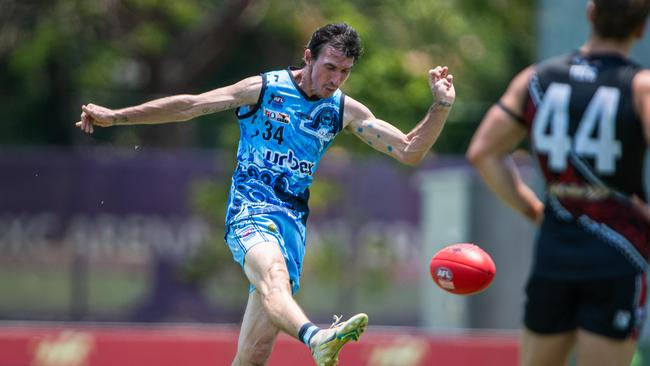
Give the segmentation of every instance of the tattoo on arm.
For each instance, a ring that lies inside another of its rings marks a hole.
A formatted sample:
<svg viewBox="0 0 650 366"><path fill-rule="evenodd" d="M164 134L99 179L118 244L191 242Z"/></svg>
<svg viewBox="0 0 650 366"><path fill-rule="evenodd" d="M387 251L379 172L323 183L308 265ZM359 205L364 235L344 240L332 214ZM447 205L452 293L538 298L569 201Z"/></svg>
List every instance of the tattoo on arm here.
<svg viewBox="0 0 650 366"><path fill-rule="evenodd" d="M232 103L227 104L224 109L221 110L228 110L232 109L236 107L238 107L238 103L234 102L230 102ZM215 110L216 112L216 109Z"/></svg>
<svg viewBox="0 0 650 366"><path fill-rule="evenodd" d="M121 117L113 117L112 120L114 125L125 124L129 122L128 118L125 116Z"/></svg>
<svg viewBox="0 0 650 366"><path fill-rule="evenodd" d="M232 102L230 103L229 103L219 107L215 107L211 108L205 107L202 110L202 114L209 114L218 112L232 109L239 106L236 102Z"/></svg>
<svg viewBox="0 0 650 366"><path fill-rule="evenodd" d="M448 103L450 102L440 100L433 103L433 107L437 106L441 107L448 108L452 106L452 103Z"/></svg>

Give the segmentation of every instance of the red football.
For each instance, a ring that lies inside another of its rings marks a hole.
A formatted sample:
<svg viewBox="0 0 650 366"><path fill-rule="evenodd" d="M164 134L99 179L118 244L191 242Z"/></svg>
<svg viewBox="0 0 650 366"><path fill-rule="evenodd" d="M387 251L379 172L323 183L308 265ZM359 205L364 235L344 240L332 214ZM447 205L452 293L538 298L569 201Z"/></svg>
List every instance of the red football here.
<svg viewBox="0 0 650 366"><path fill-rule="evenodd" d="M463 294L461 295L473 294L483 290L489 286L495 275L496 271L495 265L490 255L476 245L468 243L461 243L447 246L435 254L432 258L430 264L430 272L435 283L444 290L456 294Z"/></svg>

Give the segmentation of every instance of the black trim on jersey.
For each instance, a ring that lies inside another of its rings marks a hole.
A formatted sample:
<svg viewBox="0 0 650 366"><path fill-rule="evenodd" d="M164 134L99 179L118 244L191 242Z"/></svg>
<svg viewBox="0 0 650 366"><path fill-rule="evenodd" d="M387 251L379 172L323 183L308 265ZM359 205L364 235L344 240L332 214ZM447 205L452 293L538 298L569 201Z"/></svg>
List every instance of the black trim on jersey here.
<svg viewBox="0 0 650 366"><path fill-rule="evenodd" d="M263 102L263 100L267 86L266 74L262 73L260 75L262 78L262 85L258 99L257 103L246 113L244 115L240 115L239 112L241 107L236 108L235 110L235 114L238 119L244 119L249 117L253 115L259 108Z"/></svg>
<svg viewBox="0 0 650 366"><path fill-rule="evenodd" d="M339 114L338 130L339 132L343 130L344 113L345 99L345 94L341 93L339 104Z"/></svg>
<svg viewBox="0 0 650 366"><path fill-rule="evenodd" d="M525 126L527 125L525 120L522 116L518 114L508 107L506 106L499 100L494 105L498 107L503 111L509 116L520 124Z"/></svg>
<svg viewBox="0 0 650 366"><path fill-rule="evenodd" d="M571 55L574 57L579 57L583 59L587 59L591 60L596 59L616 59L628 64L634 68L642 68L642 65L633 60L632 59L617 52L597 52L583 53L579 50L575 50Z"/></svg>
<svg viewBox="0 0 650 366"><path fill-rule="evenodd" d="M308 96L300 87L294 78L293 75L292 71L294 70L298 70L299 68L291 66L286 69L287 73L288 72L290 80L291 80L295 87L303 97L304 98L309 101L313 101L312 102L321 100L321 98L317 96Z"/></svg>

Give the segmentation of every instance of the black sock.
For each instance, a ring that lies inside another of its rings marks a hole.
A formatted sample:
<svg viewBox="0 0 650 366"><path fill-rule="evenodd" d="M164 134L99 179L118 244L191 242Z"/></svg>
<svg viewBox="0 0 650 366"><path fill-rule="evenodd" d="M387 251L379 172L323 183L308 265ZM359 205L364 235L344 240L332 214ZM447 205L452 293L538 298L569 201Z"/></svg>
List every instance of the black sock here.
<svg viewBox="0 0 650 366"><path fill-rule="evenodd" d="M310 341L314 335L318 333L320 330L320 328L310 322L309 322L302 325L299 331L298 338L304 343L308 346L310 346Z"/></svg>

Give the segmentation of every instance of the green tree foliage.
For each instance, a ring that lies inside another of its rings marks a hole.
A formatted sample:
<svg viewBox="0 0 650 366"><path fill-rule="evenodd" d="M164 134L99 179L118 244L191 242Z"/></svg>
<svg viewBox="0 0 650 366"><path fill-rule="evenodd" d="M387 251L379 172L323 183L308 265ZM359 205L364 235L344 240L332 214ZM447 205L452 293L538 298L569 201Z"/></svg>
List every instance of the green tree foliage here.
<svg viewBox="0 0 650 366"><path fill-rule="evenodd" d="M425 72L436 64L449 65L455 77L458 98L448 124L434 150L447 153L461 153L482 114L503 90L509 77L531 61L533 33L533 1L498 0L486 2L463 0L433 1L411 0L325 0L318 2L303 0L115 0L111 1L77 0L23 1L0 0L0 116L0 144L43 144L70 145L99 144L125 145L138 144L144 147L234 147L238 131L232 113L203 117L198 122L157 126L140 126L101 130L92 138L84 136L73 128L81 103L92 102L117 108L170 94L201 92L270 69L300 64L303 47L316 27L328 22L345 21L359 29L366 51L345 87L346 92L370 107L376 115L407 131L422 117L430 102ZM371 150L349 137L343 137L339 144L352 151L365 153Z"/></svg>

